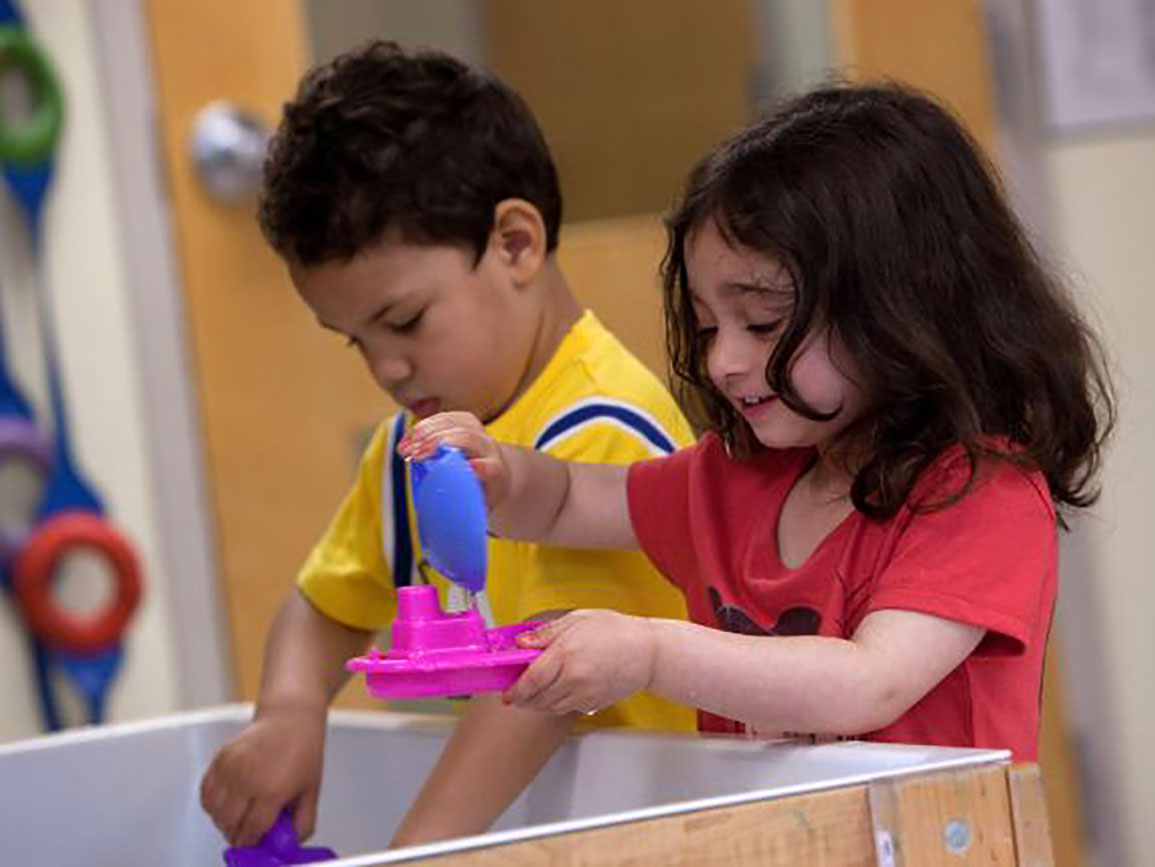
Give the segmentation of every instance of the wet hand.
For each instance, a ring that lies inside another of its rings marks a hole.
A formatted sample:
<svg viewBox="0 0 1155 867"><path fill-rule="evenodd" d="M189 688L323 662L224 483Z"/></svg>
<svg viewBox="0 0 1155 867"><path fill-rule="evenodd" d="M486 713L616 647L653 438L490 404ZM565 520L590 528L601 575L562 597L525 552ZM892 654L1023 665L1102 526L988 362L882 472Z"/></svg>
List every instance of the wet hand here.
<svg viewBox="0 0 1155 867"><path fill-rule="evenodd" d="M653 677L655 642L650 620L606 610L578 610L533 631L518 636L519 645L526 648L543 648L543 653L502 697L508 703L549 713L560 714L573 712L590 713L600 710L650 685Z"/></svg>
<svg viewBox="0 0 1155 867"><path fill-rule="evenodd" d="M397 445L397 452L407 460L421 460L432 456L439 445L454 446L465 455L483 486L488 506L494 507L504 499L510 489L510 473L500 446L486 431L477 416L464 412L448 412L431 416L416 423Z"/></svg>

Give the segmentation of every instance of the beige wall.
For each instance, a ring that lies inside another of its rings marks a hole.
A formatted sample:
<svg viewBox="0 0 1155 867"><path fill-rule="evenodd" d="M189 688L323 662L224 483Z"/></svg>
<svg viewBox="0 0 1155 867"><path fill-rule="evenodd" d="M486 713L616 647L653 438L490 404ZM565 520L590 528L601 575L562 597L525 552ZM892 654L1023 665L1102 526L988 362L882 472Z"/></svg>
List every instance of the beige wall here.
<svg viewBox="0 0 1155 867"><path fill-rule="evenodd" d="M1098 622L1082 624L1100 634L1107 681L1105 691L1115 706L1102 709L1101 721L1111 729L1095 735L1115 742L1121 771L1116 800L1122 813L1130 864L1155 864L1155 785L1155 749L1150 745L1155 728L1155 632L1150 621L1155 612L1155 425L1155 181L1155 131L1150 129L1081 140L1058 141L1049 146L1047 169L1054 203L1056 238L1070 272L1099 320L1115 365L1121 405L1120 425L1105 468L1103 500L1081 527L1088 542L1088 572L1069 579L1090 581L1098 612L1066 611L1066 630L1078 629L1088 615Z"/></svg>
<svg viewBox="0 0 1155 867"><path fill-rule="evenodd" d="M133 323L126 293L122 239L118 231L105 113L101 98L90 7L84 0L42 0L23 4L37 34L54 59L68 98L67 126L59 155L58 174L48 214L44 276L53 286L67 395L78 459L104 497L115 522L138 546L147 583L145 600L131 628L126 665L112 695L108 716L120 720L174 710L173 661L166 623L165 587L157 569L158 557L146 456L152 445L145 440ZM10 360L30 396L34 397L42 419L46 417L29 269L15 210L5 195L0 206L0 269ZM5 600L0 615L0 741L35 734L39 728L22 635Z"/></svg>

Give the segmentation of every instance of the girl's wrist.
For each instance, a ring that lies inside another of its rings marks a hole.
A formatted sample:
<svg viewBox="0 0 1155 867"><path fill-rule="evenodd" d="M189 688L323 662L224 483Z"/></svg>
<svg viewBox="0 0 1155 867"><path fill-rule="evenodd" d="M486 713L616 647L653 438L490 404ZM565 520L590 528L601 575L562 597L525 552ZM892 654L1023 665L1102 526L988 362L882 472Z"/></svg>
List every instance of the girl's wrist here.
<svg viewBox="0 0 1155 867"><path fill-rule="evenodd" d="M640 618L644 624L645 657L647 661L646 679L643 689L659 692L662 682L668 654L665 649L671 637L670 625L677 622L661 618Z"/></svg>

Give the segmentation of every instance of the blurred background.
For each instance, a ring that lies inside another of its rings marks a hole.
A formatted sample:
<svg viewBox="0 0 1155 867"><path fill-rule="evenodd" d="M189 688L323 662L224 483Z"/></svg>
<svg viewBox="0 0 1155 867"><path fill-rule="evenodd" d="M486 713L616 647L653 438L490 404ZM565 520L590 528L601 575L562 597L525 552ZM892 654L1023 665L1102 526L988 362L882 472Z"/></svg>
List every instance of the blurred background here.
<svg viewBox="0 0 1155 867"><path fill-rule="evenodd" d="M576 291L645 361L664 372L656 271L664 246L660 220L696 156L788 95L830 78L897 78L927 88L954 109L999 166L1012 199L1043 252L1068 274L1081 305L1105 337L1120 392L1121 422L1103 475L1103 500L1065 536L1061 599L1047 668L1043 762L1060 864L1155 865L1155 748L1155 632L1147 622L1155 609L1155 534L1145 524L1155 510L1155 390L1155 256L1155 0L498 0L198 0L24 0L27 23L61 76L65 112L40 250L30 250L21 213L9 196L0 196L0 298L9 367L39 419L53 419L35 294L51 289L49 310L76 459L102 496L107 516L136 552L145 591L122 636L125 658L108 696L107 719L129 720L255 696L263 636L300 563L350 482L365 437L390 406L339 339L316 328L255 228L251 195L264 138L304 69L372 36L445 49L494 70L525 97L539 118L561 172L566 212L561 261ZM0 607L0 742L35 735L43 724L24 626L7 603ZM81 562L53 591L67 610L98 611L117 597L117 582L100 563ZM0 515L6 523L31 522L35 479L20 465L0 468ZM27 81L0 63L0 97L6 123L30 109ZM80 713L66 697L61 712L69 719Z"/></svg>

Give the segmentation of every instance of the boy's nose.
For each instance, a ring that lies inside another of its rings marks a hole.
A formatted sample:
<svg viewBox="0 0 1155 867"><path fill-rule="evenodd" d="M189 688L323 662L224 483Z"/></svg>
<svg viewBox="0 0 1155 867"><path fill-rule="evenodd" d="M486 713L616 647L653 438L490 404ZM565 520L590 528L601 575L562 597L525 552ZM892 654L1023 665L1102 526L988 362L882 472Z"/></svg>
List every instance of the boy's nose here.
<svg viewBox="0 0 1155 867"><path fill-rule="evenodd" d="M371 367L375 378L382 387L389 390L405 382L411 376L413 371L412 365L404 356L389 354L391 355L382 355L374 359Z"/></svg>

